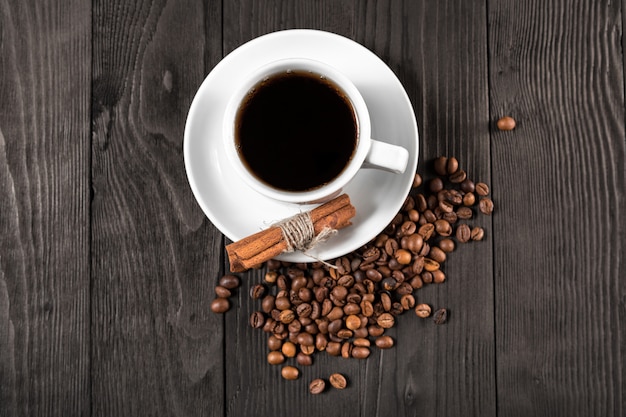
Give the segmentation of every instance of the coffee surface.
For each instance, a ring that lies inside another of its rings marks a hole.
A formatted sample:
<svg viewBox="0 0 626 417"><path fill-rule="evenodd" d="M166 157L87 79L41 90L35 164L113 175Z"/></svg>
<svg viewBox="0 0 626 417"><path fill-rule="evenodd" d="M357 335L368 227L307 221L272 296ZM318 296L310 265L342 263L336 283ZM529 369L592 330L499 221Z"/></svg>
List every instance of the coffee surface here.
<svg viewBox="0 0 626 417"><path fill-rule="evenodd" d="M248 168L258 179L275 188L290 191L306 191L320 187L337 177L344 169L352 157L357 141L358 126L351 103L337 85L318 74L301 71L292 71L273 75L254 87L240 106L235 123L235 141L240 156Z"/></svg>

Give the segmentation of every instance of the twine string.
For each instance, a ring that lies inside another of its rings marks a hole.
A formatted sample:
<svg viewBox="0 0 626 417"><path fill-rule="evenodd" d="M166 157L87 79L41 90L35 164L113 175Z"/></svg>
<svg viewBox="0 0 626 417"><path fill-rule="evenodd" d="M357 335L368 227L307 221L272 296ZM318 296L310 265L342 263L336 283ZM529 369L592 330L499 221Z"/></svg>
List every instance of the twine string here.
<svg viewBox="0 0 626 417"><path fill-rule="evenodd" d="M308 252L318 245L337 233L337 230L327 226L323 228L316 237L313 222L309 212L304 212L284 220L276 224L281 230L287 246L285 252L289 253L297 250L302 252L306 255L332 268L337 268L333 265L328 263Z"/></svg>

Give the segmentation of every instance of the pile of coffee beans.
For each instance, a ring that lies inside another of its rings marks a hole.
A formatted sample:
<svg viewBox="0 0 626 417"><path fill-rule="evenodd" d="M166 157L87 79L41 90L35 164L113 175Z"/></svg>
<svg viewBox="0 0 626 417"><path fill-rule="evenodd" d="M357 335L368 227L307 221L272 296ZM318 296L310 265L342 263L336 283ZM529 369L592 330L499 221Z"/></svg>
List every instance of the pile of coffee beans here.
<svg viewBox="0 0 626 417"><path fill-rule="evenodd" d="M471 227L467 222L475 216L475 209L489 216L495 208L487 184L470 180L456 158L440 157L433 161L434 177L425 183L420 175L416 174L412 192L407 197L401 210L384 230L374 239L356 251L327 263L289 263L272 260L267 262L264 282L253 285L250 289L250 296L260 302L260 309L251 314L249 321L251 327L266 332L268 349L267 362L272 365L282 365L293 357L297 366L309 366L313 364L313 356L317 351L344 358L365 359L370 356L372 348L387 349L394 347L394 339L384 332L394 326L399 316L410 310L423 319L433 316L435 325L445 324L449 317L449 310L440 307L433 315L431 305L416 302L414 293L425 285L442 283L447 279L442 265L459 244L482 240L486 234L481 227ZM239 286L238 277L226 274L215 289L216 297L211 306L213 312L222 313L228 310L230 291ZM299 379L299 369L292 365L282 366L281 375L285 380ZM325 391L324 379L316 379L310 383L310 392L315 394ZM329 379L331 385L337 388L346 386L345 376L334 374Z"/></svg>

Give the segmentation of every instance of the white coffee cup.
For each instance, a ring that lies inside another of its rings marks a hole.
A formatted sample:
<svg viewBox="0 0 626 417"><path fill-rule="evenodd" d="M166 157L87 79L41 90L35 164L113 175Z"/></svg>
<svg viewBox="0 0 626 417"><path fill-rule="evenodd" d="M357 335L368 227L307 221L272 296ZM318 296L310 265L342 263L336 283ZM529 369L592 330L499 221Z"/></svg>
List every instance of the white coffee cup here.
<svg viewBox="0 0 626 417"><path fill-rule="evenodd" d="M371 138L371 121L366 104L357 87L342 73L331 66L318 61L302 58L290 58L272 62L252 71L231 97L226 107L223 122L223 139L227 158L241 179L254 190L272 199L292 203L315 203L327 201L338 195L361 168L374 168L398 174L404 172L407 166L409 155L405 148L376 140ZM236 138L236 121L241 105L246 98L259 83L277 74L286 73L291 71L308 72L327 79L339 87L350 102L355 117L357 128L356 143L350 159L340 173L331 180L314 188L301 191L293 191L276 188L260 179L249 169L239 153Z"/></svg>

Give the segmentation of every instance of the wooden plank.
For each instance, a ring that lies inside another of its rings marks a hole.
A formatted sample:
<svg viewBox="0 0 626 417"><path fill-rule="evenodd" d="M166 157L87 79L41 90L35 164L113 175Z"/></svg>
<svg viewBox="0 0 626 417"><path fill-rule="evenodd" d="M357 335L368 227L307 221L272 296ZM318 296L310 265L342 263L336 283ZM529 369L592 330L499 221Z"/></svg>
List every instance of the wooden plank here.
<svg viewBox="0 0 626 417"><path fill-rule="evenodd" d="M489 47L492 121L508 113L517 120L517 127L508 133L494 130L492 143L493 187L500 211L494 218L494 233L497 245L494 255L496 293L498 414L510 416L623 416L626 412L624 354L626 350L624 301L626 294L624 261L626 220L619 214L626 202L623 55L620 1L530 2L489 1Z"/></svg>
<svg viewBox="0 0 626 417"><path fill-rule="evenodd" d="M126 415L223 415L222 319L208 311L216 279L221 273L222 237L206 219L194 199L186 179L182 151L184 123L190 103L206 72L221 56L221 2L95 2L94 7L93 126L92 285L93 416Z"/></svg>
<svg viewBox="0 0 626 417"><path fill-rule="evenodd" d="M478 1L435 2L421 1L369 1L361 3L356 36L358 40L381 56L398 75L413 102L420 130L420 159L418 170L426 180L433 177L432 159L442 155L456 156L472 180L490 182L490 149L488 125L485 121L489 112L487 76L486 17L485 3ZM445 263L446 283L430 285L414 292L418 301L431 305L433 309L446 308L450 310L450 321L444 326L435 326L431 318L425 320L402 316L392 334L398 343L395 349L383 353L379 364L371 364L373 369L362 376L366 389L364 411L368 416L373 407L379 415L409 415L432 416L463 415L495 415L494 343L492 254L494 234L491 227L491 218L477 215L469 224L483 227L486 231L486 240L458 246Z"/></svg>
<svg viewBox="0 0 626 417"><path fill-rule="evenodd" d="M90 410L89 357L89 149L89 97L91 48L90 3L84 1L20 2L0 1L0 10L0 165L0 351L0 416L88 415Z"/></svg>
<svg viewBox="0 0 626 417"><path fill-rule="evenodd" d="M266 365L266 335L247 326L249 315L260 307L242 288L234 310L226 314L226 398L229 415L285 415L303 410L313 415L387 415L495 415L492 248L490 218L482 218L473 223L487 228L488 237L485 241L467 246L452 255L446 267L450 282L440 286L432 286L418 292L418 298L435 306L448 307L453 313L450 323L443 327L434 326L431 320L421 322L414 314L401 316L398 327L390 332L397 340L396 348L382 353L375 348L367 361L346 360L317 353L313 367L301 367L302 377L293 383L281 380L278 367ZM439 2L387 1L283 3L269 7L259 2L241 1L225 4L224 26L225 53L248 40L267 32L292 27L312 27L339 33L359 41L379 55L399 76L414 104L420 126L422 173L430 169L426 162L442 154L456 154L473 178L490 182L486 42L486 12L484 2L456 2L452 4ZM308 382L317 377L326 377L336 370L350 378L350 389L344 391L330 390L319 397L307 393ZM248 287L262 281L264 270L243 275Z"/></svg>

